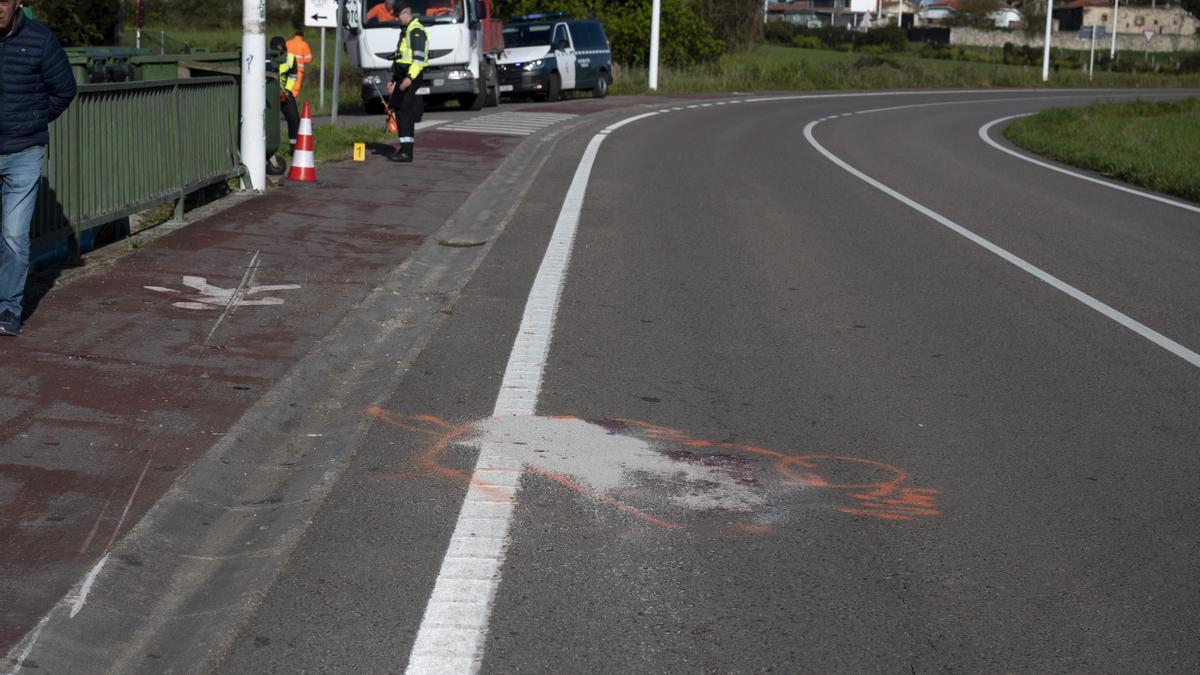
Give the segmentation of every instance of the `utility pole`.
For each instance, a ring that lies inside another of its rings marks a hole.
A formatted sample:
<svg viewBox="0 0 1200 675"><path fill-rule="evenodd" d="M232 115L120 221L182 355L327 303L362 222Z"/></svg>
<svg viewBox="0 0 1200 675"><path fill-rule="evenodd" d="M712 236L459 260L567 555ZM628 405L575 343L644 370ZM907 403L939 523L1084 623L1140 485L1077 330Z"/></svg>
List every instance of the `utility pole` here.
<svg viewBox="0 0 1200 675"><path fill-rule="evenodd" d="M661 5L660 0L653 0L652 7L651 38L650 46L648 83L649 87L652 91L656 91L658 87L658 68L660 19Z"/></svg>
<svg viewBox="0 0 1200 675"><path fill-rule="evenodd" d="M342 30L344 19L344 0L337 0L335 36L333 50L333 73L331 119L333 124L337 125L338 111L340 70L340 56L342 52Z"/></svg>
<svg viewBox="0 0 1200 675"><path fill-rule="evenodd" d="M1119 0L1114 0L1113 11L1113 18L1111 42L1110 59L1115 59L1117 37L1118 23Z"/></svg>
<svg viewBox="0 0 1200 675"><path fill-rule="evenodd" d="M1047 0L1046 7L1045 43L1044 46L1043 61L1042 82L1048 81L1049 75L1051 41L1053 0Z"/></svg>
<svg viewBox="0 0 1200 675"><path fill-rule="evenodd" d="M240 138L241 160L247 171L242 183L247 189L262 192L266 184L266 145L264 121L265 113L266 42L264 33L265 21L265 3L260 0L243 0L243 29L241 59L241 119Z"/></svg>

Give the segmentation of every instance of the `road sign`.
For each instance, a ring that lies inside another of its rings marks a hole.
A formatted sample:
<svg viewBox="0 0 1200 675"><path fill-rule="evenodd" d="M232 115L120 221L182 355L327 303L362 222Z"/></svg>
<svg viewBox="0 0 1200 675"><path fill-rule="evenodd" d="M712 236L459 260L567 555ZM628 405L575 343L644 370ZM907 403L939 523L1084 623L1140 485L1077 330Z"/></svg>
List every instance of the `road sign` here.
<svg viewBox="0 0 1200 675"><path fill-rule="evenodd" d="M312 27L327 27L332 28L336 26L337 8L337 0L305 0L305 26Z"/></svg>
<svg viewBox="0 0 1200 675"><path fill-rule="evenodd" d="M1143 33L1146 42L1149 43L1155 35L1155 31L1151 30L1144 30Z"/></svg>

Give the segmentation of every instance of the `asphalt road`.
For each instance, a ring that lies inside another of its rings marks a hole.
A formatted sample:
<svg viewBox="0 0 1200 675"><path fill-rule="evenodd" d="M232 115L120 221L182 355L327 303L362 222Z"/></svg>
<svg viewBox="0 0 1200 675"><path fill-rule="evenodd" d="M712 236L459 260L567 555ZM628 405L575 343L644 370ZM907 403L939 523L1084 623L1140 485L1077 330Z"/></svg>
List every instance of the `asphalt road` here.
<svg viewBox="0 0 1200 675"><path fill-rule="evenodd" d="M148 582L141 592L162 595L151 618L102 651L82 649L89 632L48 629L37 661L52 672L99 657L114 670L213 669L219 672L413 672L978 671L1195 671L1200 664L1200 356L1200 212L1122 192L1023 162L984 143L978 130L997 118L1108 97L1114 93L993 91L695 102L594 112L507 165L529 177L495 200L459 210L461 254L424 270L421 250L403 276L382 285L405 297L420 280L440 302L424 319L395 305L363 303L350 314L365 327L403 316L426 332L402 349L337 333L357 365L373 374L324 414L336 422L275 429L267 416L250 426L279 435L324 433L321 489L272 546L278 564L246 586L235 567L197 582L184 573ZM210 560L238 558L246 523L232 536L205 535ZM333 373L291 383L297 401L336 381ZM200 652L179 648L180 631L194 631ZM575 225L574 244L550 244ZM548 247L570 260L542 263ZM132 543L154 540L153 521Z"/></svg>

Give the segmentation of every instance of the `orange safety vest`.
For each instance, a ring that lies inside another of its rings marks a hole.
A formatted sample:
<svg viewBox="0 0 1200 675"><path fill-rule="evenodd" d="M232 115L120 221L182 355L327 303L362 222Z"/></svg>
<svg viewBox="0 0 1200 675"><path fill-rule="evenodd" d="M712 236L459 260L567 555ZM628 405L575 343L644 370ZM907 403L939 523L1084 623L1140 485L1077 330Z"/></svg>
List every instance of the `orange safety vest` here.
<svg viewBox="0 0 1200 675"><path fill-rule="evenodd" d="M298 73L296 78L295 91L298 93L301 86L306 65L314 59L309 45L300 35L296 35L286 42L286 47L288 52L294 55L299 66Z"/></svg>

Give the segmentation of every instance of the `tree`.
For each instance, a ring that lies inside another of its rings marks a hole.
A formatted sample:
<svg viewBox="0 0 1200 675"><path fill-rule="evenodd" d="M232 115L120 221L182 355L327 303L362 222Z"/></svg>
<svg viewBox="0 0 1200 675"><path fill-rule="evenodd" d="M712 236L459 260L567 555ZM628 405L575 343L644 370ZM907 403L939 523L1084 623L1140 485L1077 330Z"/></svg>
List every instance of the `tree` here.
<svg viewBox="0 0 1200 675"><path fill-rule="evenodd" d="M82 46L112 44L117 38L119 0L28 0L25 4L34 10L37 20L49 28L61 44L69 46Z"/></svg>

